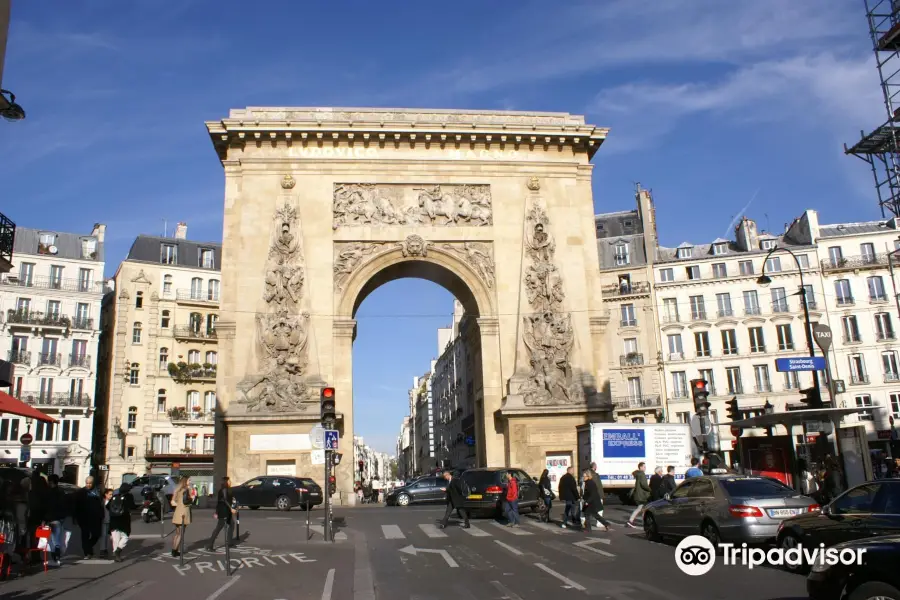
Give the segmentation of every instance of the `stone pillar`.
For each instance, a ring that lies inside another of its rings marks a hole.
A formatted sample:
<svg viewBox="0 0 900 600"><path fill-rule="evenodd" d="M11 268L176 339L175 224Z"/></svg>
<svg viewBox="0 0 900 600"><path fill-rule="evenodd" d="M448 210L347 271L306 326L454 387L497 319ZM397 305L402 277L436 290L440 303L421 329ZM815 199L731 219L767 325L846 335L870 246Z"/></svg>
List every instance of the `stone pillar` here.
<svg viewBox="0 0 900 600"><path fill-rule="evenodd" d="M352 346L356 330L356 321L352 319L335 319L332 324L333 332L333 373L332 384L335 388L336 402L336 411L344 416L340 426L341 433L340 450L343 454L342 462L335 470L338 494L334 495L335 504L356 505L356 496L353 492L354 455L353 448L353 409Z"/></svg>
<svg viewBox="0 0 900 600"><path fill-rule="evenodd" d="M592 359L594 371L591 375L594 380L594 384L600 396L604 396L604 391L608 390L608 368L604 368L604 352L606 348L604 339L607 327L611 317L608 315L590 317L589 322L593 353Z"/></svg>
<svg viewBox="0 0 900 600"><path fill-rule="evenodd" d="M484 466L492 467L507 466L506 424L495 424L495 415L502 407L503 391L500 352L499 319L495 317L482 317L477 319L480 333L480 345L483 394L481 421L476 424L476 434L479 440L483 440L483 447Z"/></svg>

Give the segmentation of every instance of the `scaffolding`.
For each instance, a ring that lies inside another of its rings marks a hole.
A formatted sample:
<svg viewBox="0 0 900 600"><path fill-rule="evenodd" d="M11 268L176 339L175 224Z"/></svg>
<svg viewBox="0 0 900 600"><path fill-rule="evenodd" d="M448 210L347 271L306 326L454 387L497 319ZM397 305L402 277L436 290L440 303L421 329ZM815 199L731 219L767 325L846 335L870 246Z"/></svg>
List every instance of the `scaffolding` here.
<svg viewBox="0 0 900 600"><path fill-rule="evenodd" d="M884 217L891 216L900 217L900 120L900 35L900 0L865 0L868 24L881 85L887 118L886 122L868 134L861 132L861 140L851 147L844 145L845 153L858 157L868 163L874 176L877 196Z"/></svg>

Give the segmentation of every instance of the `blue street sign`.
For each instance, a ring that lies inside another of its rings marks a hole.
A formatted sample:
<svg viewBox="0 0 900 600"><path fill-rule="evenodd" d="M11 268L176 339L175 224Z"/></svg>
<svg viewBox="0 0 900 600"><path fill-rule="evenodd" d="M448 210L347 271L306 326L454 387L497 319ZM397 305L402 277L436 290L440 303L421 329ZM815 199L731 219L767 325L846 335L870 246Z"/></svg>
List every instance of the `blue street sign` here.
<svg viewBox="0 0 900 600"><path fill-rule="evenodd" d="M30 461L31 455L31 450L30 446L22 445L20 448L20 457L19 462L26 462Z"/></svg>
<svg viewBox="0 0 900 600"><path fill-rule="evenodd" d="M824 357L801 357L797 358L784 358L776 359L776 372L814 371L825 370L826 366L826 362Z"/></svg>
<svg viewBox="0 0 900 600"><path fill-rule="evenodd" d="M338 450L339 438L339 432L336 430L324 430L324 449L329 450Z"/></svg>
<svg viewBox="0 0 900 600"><path fill-rule="evenodd" d="M475 437L473 436L467 436L465 439L465 444L468 446L474 446L475 444Z"/></svg>

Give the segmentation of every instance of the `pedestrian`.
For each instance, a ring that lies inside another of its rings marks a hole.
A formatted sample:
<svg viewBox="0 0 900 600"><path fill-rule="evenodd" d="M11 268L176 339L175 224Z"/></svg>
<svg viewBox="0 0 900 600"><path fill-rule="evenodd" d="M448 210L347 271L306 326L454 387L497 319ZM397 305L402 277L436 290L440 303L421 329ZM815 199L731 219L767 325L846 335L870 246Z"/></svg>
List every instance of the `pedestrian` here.
<svg viewBox="0 0 900 600"><path fill-rule="evenodd" d="M445 471L442 476L446 482L446 487L442 489L445 491L447 503L444 516L440 522L439 528L444 529L448 525L449 517L455 509L458 515L461 511L464 521L463 528L469 529L470 525L469 521L470 517L469 510L463 506L469 491L465 488L464 483L460 477L453 477L451 472Z"/></svg>
<svg viewBox="0 0 900 600"><path fill-rule="evenodd" d="M518 504L519 492L518 480L510 473L506 471L505 475L507 486L505 499L506 505L507 527L516 527L520 524Z"/></svg>
<svg viewBox="0 0 900 600"><path fill-rule="evenodd" d="M27 514L26 521L28 548L37 548L37 539L36 535L37 529L43 525L47 520L47 505L48 487L46 482L38 470L34 470L31 475L29 489L27 495ZM28 558L29 563L33 557L29 551Z"/></svg>
<svg viewBox="0 0 900 600"><path fill-rule="evenodd" d="M123 483L116 494L108 490L110 498L106 505L109 517L108 530L111 536L113 553L115 562L122 562L121 555L128 541L131 531L131 516L127 501L133 485L127 483Z"/></svg>
<svg viewBox="0 0 900 600"><path fill-rule="evenodd" d="M694 478L703 476L703 472L699 467L700 460L696 457L692 457L690 463L691 461L691 467L686 471L685 476L686 479Z"/></svg>
<svg viewBox="0 0 900 600"><path fill-rule="evenodd" d="M809 470L807 461L804 459L800 459L797 461L800 478L800 490L803 495L808 496L814 496L818 491L818 486L814 476Z"/></svg>
<svg viewBox="0 0 900 600"><path fill-rule="evenodd" d="M220 487L217 493L217 499L215 511L215 516L217 519L217 524L208 543L207 550L214 551L216 539L223 528L227 525L226 544L233 546L234 526L234 518L238 511L234 507L234 499L231 490L231 479L226 476L221 479Z"/></svg>
<svg viewBox="0 0 900 600"><path fill-rule="evenodd" d="M567 528L567 523L580 524L580 517L578 509L578 504L580 497L577 481L574 476L574 468L570 466L566 469L566 473L559 480L558 485L559 497L564 503L564 513L561 525L562 528Z"/></svg>
<svg viewBox="0 0 900 600"><path fill-rule="evenodd" d="M88 476L85 481L85 485L77 492L73 503L74 507L73 516L80 529L83 554L85 559L93 559L94 547L101 538L106 511L101 493L96 487L92 476Z"/></svg>
<svg viewBox="0 0 900 600"><path fill-rule="evenodd" d="M19 538L18 527L15 511L15 502L12 481L8 479L0 480L0 580L5 580L9 575L11 570L12 558L15 553Z"/></svg>
<svg viewBox="0 0 900 600"><path fill-rule="evenodd" d="M660 465L654 468L654 474L649 478L650 496L650 500L654 501L662 498L663 494L662 490L663 476L663 469Z"/></svg>
<svg viewBox="0 0 900 600"><path fill-rule="evenodd" d="M545 510L542 516L542 520L547 523L552 523L551 514L552 502L555 497L552 487L548 469L544 469L539 479L539 483L540 493L542 494Z"/></svg>
<svg viewBox="0 0 900 600"><path fill-rule="evenodd" d="M66 542L66 532L64 524L69 512L67 502L64 491L59 486L59 475L51 474L48 478L48 486L46 502L46 519L51 529L50 548L51 559L57 567L60 562L64 546Z"/></svg>
<svg viewBox="0 0 900 600"><path fill-rule="evenodd" d="M611 531L611 523L604 518L601 514L603 510L603 498L597 486L592 477L591 470L589 469L584 471L583 476L584 484L584 494L585 530L586 534L591 532L591 523L592 519L603 525L605 531Z"/></svg>
<svg viewBox="0 0 900 600"><path fill-rule="evenodd" d="M841 470L836 459L829 455L825 459L824 463L825 467L824 480L824 492L828 503L842 493L843 486Z"/></svg>
<svg viewBox="0 0 900 600"><path fill-rule="evenodd" d="M632 474L635 480L635 484L631 494L633 500L637 506L628 519L626 526L632 528L636 527L634 521L642 511L650 496L650 490L646 474L646 463L640 462L637 469Z"/></svg>
<svg viewBox="0 0 900 600"><path fill-rule="evenodd" d="M172 549L171 553L174 558L180 556L180 546L182 539L186 532L186 527L191 524L191 499L189 490L190 480L190 476L183 476L178 483L173 494L170 504L174 509L172 520L175 530L172 542Z"/></svg>
<svg viewBox="0 0 900 600"><path fill-rule="evenodd" d="M661 489L662 497L666 497L666 494L671 494L676 489L677 485L675 477L675 466L669 465L666 470L666 475L664 475L662 479Z"/></svg>
<svg viewBox="0 0 900 600"><path fill-rule="evenodd" d="M592 462L590 466L591 476L598 489L601 500L605 497L603 488L602 481L597 472L597 462ZM599 521L594 525L599 527ZM602 516L602 507L600 513Z"/></svg>

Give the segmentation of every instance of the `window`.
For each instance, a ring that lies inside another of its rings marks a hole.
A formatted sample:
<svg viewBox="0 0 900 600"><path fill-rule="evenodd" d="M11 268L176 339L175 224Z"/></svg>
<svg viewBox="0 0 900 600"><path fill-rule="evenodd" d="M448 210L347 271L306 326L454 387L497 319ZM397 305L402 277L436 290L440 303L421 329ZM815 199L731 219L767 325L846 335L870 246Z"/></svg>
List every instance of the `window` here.
<svg viewBox="0 0 900 600"><path fill-rule="evenodd" d="M136 291L135 304L135 308L138 309L142 309L143 307L143 292L139 291L137 293Z"/></svg>
<svg viewBox="0 0 900 600"><path fill-rule="evenodd" d="M727 251L727 243L714 243L712 246L712 253L717 256L725 254Z"/></svg>
<svg viewBox="0 0 900 600"><path fill-rule="evenodd" d="M96 259L96 254L97 240L94 238L81 238L81 259Z"/></svg>
<svg viewBox="0 0 900 600"><path fill-rule="evenodd" d="M76 306L74 322L73 327L76 329L90 329L89 316L89 305L86 303L77 303Z"/></svg>
<svg viewBox="0 0 900 600"><path fill-rule="evenodd" d="M80 422L76 419L63 419L60 423L61 430L60 441L67 442L77 442L79 438Z"/></svg>
<svg viewBox="0 0 900 600"><path fill-rule="evenodd" d="M18 282L19 286L30 287L33 285L34 268L35 265L31 263L22 263L19 269Z"/></svg>
<svg viewBox="0 0 900 600"><path fill-rule="evenodd" d="M878 341L889 340L895 339L895 334L893 329L891 317L889 313L886 312L882 313L876 313L874 317L875 321L876 337Z"/></svg>
<svg viewBox="0 0 900 600"><path fill-rule="evenodd" d="M738 348L737 343L736 330L731 329L721 331L723 351L723 355L734 355L738 354Z"/></svg>
<svg viewBox="0 0 900 600"><path fill-rule="evenodd" d="M52 423L38 422L36 426L34 437L34 441L54 441L54 424Z"/></svg>
<svg viewBox="0 0 900 600"><path fill-rule="evenodd" d="M764 268L764 272L769 273L776 273L782 270L780 257L772 257L767 260Z"/></svg>
<svg viewBox="0 0 900 600"><path fill-rule="evenodd" d="M838 498L831 504L832 514L864 514L873 512L876 496L881 485L876 483L871 483L854 488Z"/></svg>
<svg viewBox="0 0 900 600"><path fill-rule="evenodd" d="M201 268L205 268L210 269L214 268L214 250L206 248L201 248L199 251L198 264Z"/></svg>
<svg viewBox="0 0 900 600"><path fill-rule="evenodd" d="M629 377L627 381L628 393L628 398L632 400L640 400L642 396L641 382L640 377Z"/></svg>
<svg viewBox="0 0 900 600"><path fill-rule="evenodd" d="M687 266L686 270L687 280L697 280L701 279L699 266L694 265L692 266Z"/></svg>
<svg viewBox="0 0 900 600"><path fill-rule="evenodd" d="M133 386L139 385L139 363L131 363L129 371L129 381L130 385L135 385Z"/></svg>
<svg viewBox="0 0 900 600"><path fill-rule="evenodd" d="M682 371L672 372L672 398L683 398L687 397L688 391L688 387L686 375L686 372Z"/></svg>
<svg viewBox="0 0 900 600"><path fill-rule="evenodd" d="M851 384L855 384L859 385L868 383L868 378L864 358L862 354L853 354L848 357L851 374Z"/></svg>
<svg viewBox="0 0 900 600"><path fill-rule="evenodd" d="M624 349L624 354L628 355L638 354L638 347L636 338L626 338L623 343Z"/></svg>
<svg viewBox="0 0 900 600"><path fill-rule="evenodd" d="M199 300L203 299L203 282L201 278L192 278L191 283L191 300Z"/></svg>
<svg viewBox="0 0 900 600"><path fill-rule="evenodd" d="M769 372L768 365L753 365L757 393L767 393L772 391L771 384L769 377Z"/></svg>
<svg viewBox="0 0 900 600"><path fill-rule="evenodd" d="M708 332L703 331L694 333L697 357L707 357L711 356L709 337Z"/></svg>
<svg viewBox="0 0 900 600"><path fill-rule="evenodd" d="M207 351L205 357L205 364L216 365L217 363L217 353L214 351Z"/></svg>
<svg viewBox="0 0 900 600"><path fill-rule="evenodd" d="M780 313L789 312L785 288L774 288L771 290L772 306L773 312Z"/></svg>
<svg viewBox="0 0 900 600"><path fill-rule="evenodd" d="M800 268L804 270L809 269L809 259L808 255L802 254L804 255L797 255L798 262L800 266Z"/></svg>
<svg viewBox="0 0 900 600"><path fill-rule="evenodd" d="M79 272L78 288L80 292L87 292L92 291L92 275L93 271L91 269L81 268Z"/></svg>
<svg viewBox="0 0 900 600"><path fill-rule="evenodd" d="M0 421L0 441L18 441L20 436L19 431L19 424L20 422L18 418L2 418Z"/></svg>
<svg viewBox="0 0 900 600"><path fill-rule="evenodd" d="M743 301L745 309L745 315L758 315L761 313L759 305L757 290L748 290L743 292Z"/></svg>
<svg viewBox="0 0 900 600"><path fill-rule="evenodd" d="M708 387L709 395L713 396L717 395L715 387L715 383L714 374L712 369L699 369L698 374L699 378L706 381Z"/></svg>
<svg viewBox="0 0 900 600"><path fill-rule="evenodd" d="M617 243L614 248L615 264L618 266L622 266L626 265L630 263L629 248L627 244L623 243Z"/></svg>
<svg viewBox="0 0 900 600"><path fill-rule="evenodd" d="M203 319L201 313L190 313L189 318L189 327L193 333L199 333L202 327Z"/></svg>
<svg viewBox="0 0 900 600"><path fill-rule="evenodd" d="M733 316L730 294L728 293L716 293L717 313L718 317L720 318Z"/></svg>
<svg viewBox="0 0 900 600"><path fill-rule="evenodd" d="M843 257L841 248L837 246L833 247L829 247L828 251L829 255L829 262L832 267L839 267L844 266L845 262Z"/></svg>
<svg viewBox="0 0 900 600"><path fill-rule="evenodd" d="M187 407L190 412L199 412L201 408L200 399L200 395L199 391L192 390L187 392Z"/></svg>
<svg viewBox="0 0 900 600"><path fill-rule="evenodd" d="M166 369L169 361L168 347L161 347L159 351L159 365L160 369Z"/></svg>
<svg viewBox="0 0 900 600"><path fill-rule="evenodd" d="M208 282L208 287L207 300L212 301L219 301L219 295L220 281L211 278Z"/></svg>
<svg viewBox="0 0 900 600"><path fill-rule="evenodd" d="M172 265L177 264L177 246L169 244L161 244L161 251L160 262L163 264L168 264Z"/></svg>
<svg viewBox="0 0 900 600"><path fill-rule="evenodd" d="M129 431L137 429L137 418L138 410L136 406L132 406L128 408L127 419L127 428Z"/></svg>
<svg viewBox="0 0 900 600"><path fill-rule="evenodd" d="M864 394L855 396L856 408L865 408L873 406L871 396L867 394ZM871 411L859 412L858 417L860 421L873 421L874 419Z"/></svg>
<svg viewBox="0 0 900 600"><path fill-rule="evenodd" d="M677 250L677 258L681 259L692 258L692 247L688 246L683 247L679 247Z"/></svg>
<svg viewBox="0 0 900 600"><path fill-rule="evenodd" d="M778 349L781 351L789 351L794 349L794 344L792 336L791 324L778 324L776 327L778 343Z"/></svg>
<svg viewBox="0 0 900 600"><path fill-rule="evenodd" d="M897 353L894 351L887 351L882 353L882 358L884 377L885 382L891 382L900 380L900 370L898 367Z"/></svg>
<svg viewBox="0 0 900 600"><path fill-rule="evenodd" d="M167 394L165 389L159 389L157 393L157 413L166 413L167 398Z"/></svg>
<svg viewBox="0 0 900 600"><path fill-rule="evenodd" d="M799 389L800 385L799 380L799 372L783 372L784 380L784 386L785 390L790 390Z"/></svg>
<svg viewBox="0 0 900 600"><path fill-rule="evenodd" d="M751 260L739 261L739 270L741 275L754 275L754 270L753 263Z"/></svg>
<svg viewBox="0 0 900 600"><path fill-rule="evenodd" d="M841 279L835 281L835 294L837 298L837 305L851 305L854 303L849 279Z"/></svg>
<svg viewBox="0 0 900 600"><path fill-rule="evenodd" d="M142 336L142 324L139 322L135 322L133 326L132 343L135 344L140 344Z"/></svg>
<svg viewBox="0 0 900 600"><path fill-rule="evenodd" d="M214 314L208 314L206 320L206 332L209 336L215 333L218 316Z"/></svg>
<svg viewBox="0 0 900 600"><path fill-rule="evenodd" d="M663 298L663 321L667 323L679 321L679 314L677 302L676 298Z"/></svg>
<svg viewBox="0 0 900 600"><path fill-rule="evenodd" d="M690 417L692 413L688 411L684 411L682 412L677 412L676 415L679 423L690 423Z"/></svg>
<svg viewBox="0 0 900 600"><path fill-rule="evenodd" d="M185 434L185 444L184 451L187 453L196 453L197 449L197 442L198 434Z"/></svg>
<svg viewBox="0 0 900 600"><path fill-rule="evenodd" d="M172 292L173 279L171 275L167 274L163 278L163 296L167 297L171 296Z"/></svg>
<svg viewBox="0 0 900 600"><path fill-rule="evenodd" d="M765 349L764 332L762 327L752 327L748 329L749 335L751 353L764 353Z"/></svg>
<svg viewBox="0 0 900 600"><path fill-rule="evenodd" d="M636 321L634 308L634 304L623 304L621 307L621 326L625 327L630 326L636 326Z"/></svg>
<svg viewBox="0 0 900 600"><path fill-rule="evenodd" d="M890 406L892 414L895 418L900 418L900 393L890 393ZM0 430L0 440L2 440L2 430Z"/></svg>
<svg viewBox="0 0 900 600"><path fill-rule="evenodd" d="M38 254L55 254L55 252L51 252L51 247L55 247L57 237L55 233L40 233L39 235Z"/></svg>
<svg viewBox="0 0 900 600"><path fill-rule="evenodd" d="M682 339L680 334L669 334L667 337L669 356L669 360L681 360L683 357L683 352Z"/></svg>
<svg viewBox="0 0 900 600"><path fill-rule="evenodd" d="M49 401L52 396L53 392L53 386L54 380L51 378L41 378L40 383L40 399Z"/></svg>
<svg viewBox="0 0 900 600"><path fill-rule="evenodd" d="M887 296L884 285L883 278L880 276L867 277L867 282L870 300L875 301L887 301Z"/></svg>
<svg viewBox="0 0 900 600"><path fill-rule="evenodd" d="M70 359L70 367L74 367L78 366L88 368L90 367L87 356L87 340L72 340L72 349Z"/></svg>
<svg viewBox="0 0 900 600"><path fill-rule="evenodd" d="M692 320L702 320L707 318L705 309L705 305L703 296L699 295L697 296L691 296L689 300L691 311L691 316Z"/></svg>
<svg viewBox="0 0 900 600"><path fill-rule="evenodd" d="M761 240L760 245L761 249L764 250L770 250L775 247L775 240L769 239L764 239L766 240Z"/></svg>
<svg viewBox="0 0 900 600"><path fill-rule="evenodd" d="M844 342L847 343L856 343L861 342L861 337L856 315L849 315L841 318Z"/></svg>
<svg viewBox="0 0 900 600"><path fill-rule="evenodd" d="M151 449L154 454L169 454L170 436L169 434L153 434L151 437Z"/></svg>
<svg viewBox="0 0 900 600"><path fill-rule="evenodd" d="M211 415L215 411L216 405L216 393L213 391L208 391L204 393L204 401L203 408L204 412Z"/></svg>
<svg viewBox="0 0 900 600"><path fill-rule="evenodd" d="M670 282L674 281L674 270L671 268L667 268L663 269L660 269L659 273L661 282Z"/></svg>
<svg viewBox="0 0 900 600"><path fill-rule="evenodd" d="M203 450L204 454L214 454L214 435L205 434L203 438Z"/></svg>
<svg viewBox="0 0 900 600"><path fill-rule="evenodd" d="M161 328L166 329L170 327L170 310L162 310L161 313L161 319L160 324Z"/></svg>
<svg viewBox="0 0 900 600"><path fill-rule="evenodd" d="M135 457L136 451L136 447L134 446L128 446L126 449L126 458L130 459Z"/></svg>
<svg viewBox="0 0 900 600"><path fill-rule="evenodd" d="M813 286L809 284L805 284L803 287L804 290L808 308L812 309L816 309L816 302L815 297L814 290Z"/></svg>
<svg viewBox="0 0 900 600"><path fill-rule="evenodd" d="M713 273L713 278L727 278L727 267L726 263L716 263L712 265Z"/></svg>
<svg viewBox="0 0 900 600"><path fill-rule="evenodd" d="M50 277L49 284L52 289L59 289L62 287L63 271L63 266L52 265L50 268Z"/></svg>
<svg viewBox="0 0 900 600"><path fill-rule="evenodd" d="M54 300L50 300L47 304L47 317L57 321L60 317L61 305L60 301Z"/></svg>
<svg viewBox="0 0 900 600"><path fill-rule="evenodd" d="M190 350L188 354L188 364L200 364L200 350Z"/></svg>
<svg viewBox="0 0 900 600"><path fill-rule="evenodd" d="M870 243L861 243L860 246L860 253L863 260L864 264L871 264L877 262L874 244Z"/></svg>

